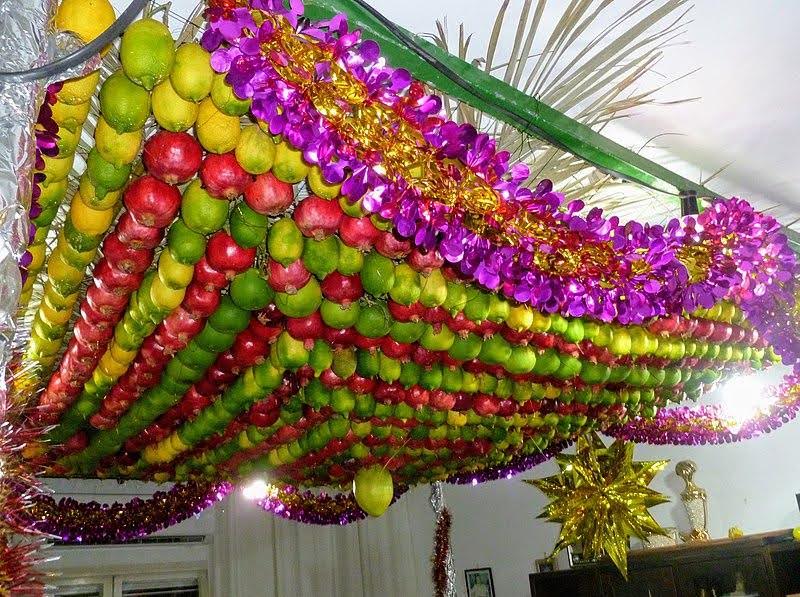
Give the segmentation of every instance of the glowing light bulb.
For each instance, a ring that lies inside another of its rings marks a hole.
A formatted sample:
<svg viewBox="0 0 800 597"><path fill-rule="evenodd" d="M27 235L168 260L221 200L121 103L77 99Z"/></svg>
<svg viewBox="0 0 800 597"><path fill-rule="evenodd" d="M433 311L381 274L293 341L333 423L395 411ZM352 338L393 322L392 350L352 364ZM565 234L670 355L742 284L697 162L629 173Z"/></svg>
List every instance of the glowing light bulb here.
<svg viewBox="0 0 800 597"><path fill-rule="evenodd" d="M723 389L724 401L721 406L722 414L730 420L730 430L736 434L743 425L759 414L768 411L778 398L774 392L770 392L753 376L744 376L733 379L725 385Z"/></svg>
<svg viewBox="0 0 800 597"><path fill-rule="evenodd" d="M475 486L479 483L478 482L477 478L473 478L471 484L473 485L471 486Z"/></svg>
<svg viewBox="0 0 800 597"><path fill-rule="evenodd" d="M251 500L259 500L267 498L269 486L263 479L256 479L242 489L242 493L245 498Z"/></svg>

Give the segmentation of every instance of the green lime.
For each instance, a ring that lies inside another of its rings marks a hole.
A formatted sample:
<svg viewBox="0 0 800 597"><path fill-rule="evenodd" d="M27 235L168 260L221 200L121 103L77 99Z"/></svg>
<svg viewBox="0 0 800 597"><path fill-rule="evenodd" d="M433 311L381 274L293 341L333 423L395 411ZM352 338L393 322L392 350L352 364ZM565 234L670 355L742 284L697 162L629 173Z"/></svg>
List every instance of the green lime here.
<svg viewBox="0 0 800 597"><path fill-rule="evenodd" d="M365 291L375 297L384 297L392 288L395 281L395 270L393 262L388 258L374 251L373 251L364 256L364 263L360 275L363 287Z"/></svg>
<svg viewBox="0 0 800 597"><path fill-rule="evenodd" d="M467 299L464 308L464 315L472 322L480 323L487 319L489 312L490 305L489 300L489 295L474 287L467 288Z"/></svg>
<svg viewBox="0 0 800 597"><path fill-rule="evenodd" d="M339 240L339 245L338 260L336 269L344 275L352 275L358 273L362 270L364 262L364 254L359 250L349 246Z"/></svg>
<svg viewBox="0 0 800 597"><path fill-rule="evenodd" d="M113 191L108 191L102 189L103 193L102 197L97 195L97 190L92 183L89 173L85 171L79 180L78 194L83 203L94 210L102 211L110 209L117 206L121 193L119 190Z"/></svg>
<svg viewBox="0 0 800 597"><path fill-rule="evenodd" d="M66 178L59 181L54 181L49 184L44 184L40 185L41 193L39 199L39 203L42 208L47 208L60 205L66 195L69 179Z"/></svg>
<svg viewBox="0 0 800 597"><path fill-rule="evenodd" d="M270 136L265 133L257 125L248 125L242 129L235 150L235 157L244 170L251 174L256 175L268 172L272 167L276 150L276 145Z"/></svg>
<svg viewBox="0 0 800 597"><path fill-rule="evenodd" d="M244 201L240 201L233 208L230 218L230 231L231 235L238 245L245 248L250 248L255 247L264 243L267 233L268 221L266 216L258 213L251 209Z"/></svg>
<svg viewBox="0 0 800 597"><path fill-rule="evenodd" d="M149 18L137 21L130 25L123 34L120 46L120 61L127 77L132 81L148 90L152 90L156 85L169 77L175 58L174 42L168 28L161 22Z"/></svg>
<svg viewBox="0 0 800 597"><path fill-rule="evenodd" d="M323 322L328 326L335 329L346 329L354 326L358 320L360 312L360 306L358 302L352 302L346 306L324 299L320 307L320 312Z"/></svg>
<svg viewBox="0 0 800 597"><path fill-rule="evenodd" d="M295 184L305 179L309 171L309 167L303 159L302 152L296 149L285 141L281 141L277 146L272 171L276 178L284 182L291 184Z"/></svg>
<svg viewBox="0 0 800 597"><path fill-rule="evenodd" d="M103 199L106 193L122 189L128 181L131 171L131 164L124 164L118 167L103 159L95 146L89 153L87 159L87 169L88 177L94 188L94 195L99 199Z"/></svg>
<svg viewBox="0 0 800 597"><path fill-rule="evenodd" d="M418 272L412 268L406 263L400 263L395 269L395 276L394 283L389 293L389 295L393 301L402 305L410 305L418 301L421 293L420 276Z"/></svg>
<svg viewBox="0 0 800 597"><path fill-rule="evenodd" d="M226 333L218 331L208 323L203 329L193 340L201 348L209 352L218 353L222 352L230 348L233 344L235 340L235 335L231 333Z"/></svg>
<svg viewBox="0 0 800 597"><path fill-rule="evenodd" d="M463 284L452 281L447 281L447 297L442 305L452 316L464 310L467 300L467 289Z"/></svg>
<svg viewBox="0 0 800 597"><path fill-rule="evenodd" d="M282 366L288 369L296 369L306 364L309 358L309 352L306 350L302 341L294 339L288 332L284 331L280 335L277 340L274 348L277 359Z"/></svg>
<svg viewBox="0 0 800 597"><path fill-rule="evenodd" d="M306 269L319 279L322 280L331 273L336 270L339 256L339 242L336 236L332 235L320 240L317 240L311 237L305 237L302 259Z"/></svg>
<svg viewBox="0 0 800 597"><path fill-rule="evenodd" d="M451 346L448 350L448 354L454 359L458 361L468 361L474 359L480 354L482 346L481 338L472 333L468 333L466 337L456 335Z"/></svg>
<svg viewBox="0 0 800 597"><path fill-rule="evenodd" d="M320 410L330 404L331 392L322 382L315 378L308 383L302 391L302 400L316 410ZM310 362L314 360L313 351L310 357Z"/></svg>
<svg viewBox="0 0 800 597"><path fill-rule="evenodd" d="M192 230L204 235L208 235L221 229L228 217L229 201L213 198L203 189L199 179L194 179L183 192L181 207L181 216L186 225Z"/></svg>
<svg viewBox="0 0 800 597"><path fill-rule="evenodd" d="M218 73L214 75L210 93L212 101L219 111L229 116L240 116L246 114L250 107L251 99L242 99L237 96L229 83L225 79L228 73Z"/></svg>
<svg viewBox="0 0 800 597"><path fill-rule="evenodd" d="M230 295L234 303L241 308L250 311L254 311L266 307L273 299L274 293L266 281L256 268L250 268L245 272L236 276L231 284L230 291Z"/></svg>
<svg viewBox="0 0 800 597"><path fill-rule="evenodd" d="M203 49L198 43L185 43L178 47L175 53L174 65L170 76L170 80L174 89L179 96L185 100L193 102L199 102L210 94L215 72L210 65L210 54Z"/></svg>
<svg viewBox="0 0 800 597"><path fill-rule="evenodd" d="M385 305L381 303L375 303L362 307L357 321L355 327L360 334L369 338L378 338L388 335L392 322L389 312Z"/></svg>
<svg viewBox="0 0 800 597"><path fill-rule="evenodd" d="M401 372L398 380L400 384L407 388L418 384L422 373L422 367L413 361L409 361L401 364Z"/></svg>
<svg viewBox="0 0 800 597"><path fill-rule="evenodd" d="M339 414L346 415L350 413L355 407L356 398L354 393L348 387L338 387L333 390L330 403L333 410Z"/></svg>
<svg viewBox="0 0 800 597"><path fill-rule="evenodd" d="M278 309L286 316L295 318L308 316L320 307L322 300L322 294L319 284L316 279L312 277L306 284L293 295L282 293L276 293L275 298L275 303Z"/></svg>
<svg viewBox="0 0 800 597"><path fill-rule="evenodd" d="M59 129L56 145L58 149L58 157L64 157L71 156L75 153L80 137L80 131L71 131L68 129Z"/></svg>
<svg viewBox="0 0 800 597"><path fill-rule="evenodd" d="M355 373L357 365L357 360L355 350L346 348L342 348L334 351L333 356L333 360L331 366L332 371L339 377L343 379L346 379L350 377Z"/></svg>
<svg viewBox="0 0 800 597"><path fill-rule="evenodd" d="M294 221L289 217L285 217L280 219L273 224L269 231L267 239L267 244L268 252L271 258L285 266L287 266L301 257L303 253L304 245L303 236Z"/></svg>
<svg viewBox="0 0 800 597"><path fill-rule="evenodd" d="M375 376L378 374L380 365L379 353L365 350L359 350L357 353L357 371L360 376L370 378Z"/></svg>
<svg viewBox="0 0 800 597"><path fill-rule="evenodd" d="M432 325L426 325L425 331L419 341L421 346L428 350L441 352L449 350L453 344L455 339L454 333L445 325L440 326L438 332Z"/></svg>
<svg viewBox="0 0 800 597"><path fill-rule="evenodd" d="M157 84L152 93L152 109L155 119L162 128L175 132L183 132L191 128L197 120L199 109L198 104L186 100L176 93L169 79Z"/></svg>
<svg viewBox="0 0 800 597"><path fill-rule="evenodd" d="M99 97L102 116L113 129L120 133L131 132L142 129L150 113L150 94L145 90L133 82L121 71L117 71L106 80L101 87Z"/></svg>
<svg viewBox="0 0 800 597"><path fill-rule="evenodd" d="M327 343L322 340L315 340L313 349L311 350L309 358L309 364L313 369L316 375L320 375L322 372L331 367L333 360L333 351L328 343Z"/></svg>
<svg viewBox="0 0 800 597"><path fill-rule="evenodd" d="M426 324L422 321L412 321L404 322L396 321L392 323L389 333L394 341L406 344L410 344L418 341L426 330Z"/></svg>
<svg viewBox="0 0 800 597"><path fill-rule="evenodd" d="M535 365L536 361L536 352L529 346L512 346L511 354L507 362L503 363L504 368L511 374L523 374L530 373Z"/></svg>
<svg viewBox="0 0 800 597"><path fill-rule="evenodd" d="M489 312L487 319L495 323L502 323L507 319L510 313L510 304L503 298L497 294L491 294L489 302Z"/></svg>
<svg viewBox="0 0 800 597"><path fill-rule="evenodd" d="M248 311L237 306L231 298L227 296L223 296L219 306L214 313L210 316L208 321L210 325L220 332L237 334L244 330L248 325L251 317Z"/></svg>
<svg viewBox="0 0 800 597"><path fill-rule="evenodd" d="M379 354L379 369L378 376L385 382L390 383L398 380L402 372L402 367L400 361L389 357L382 353Z"/></svg>
<svg viewBox="0 0 800 597"><path fill-rule="evenodd" d="M204 255L206 246L206 237L198 232L191 229L188 226L180 217L171 226L167 236L167 246L174 260L181 264L190 265L196 264Z"/></svg>

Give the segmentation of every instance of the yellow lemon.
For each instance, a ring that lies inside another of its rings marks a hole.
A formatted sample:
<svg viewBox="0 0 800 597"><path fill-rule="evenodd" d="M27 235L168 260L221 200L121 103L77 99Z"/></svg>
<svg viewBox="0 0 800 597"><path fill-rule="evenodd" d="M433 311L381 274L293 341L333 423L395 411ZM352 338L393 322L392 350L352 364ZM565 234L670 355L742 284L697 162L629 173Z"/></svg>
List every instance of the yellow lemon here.
<svg viewBox="0 0 800 597"><path fill-rule="evenodd" d="M185 100L197 102L205 98L210 94L215 73L210 65L210 54L203 49L198 43L187 43L180 46L175 52L175 62L170 76L170 80L176 93Z"/></svg>
<svg viewBox="0 0 800 597"><path fill-rule="evenodd" d="M321 169L317 166L312 166L307 176L308 185L312 193L322 198L329 199L333 199L340 196L341 184L332 184L327 182L323 177Z"/></svg>
<svg viewBox="0 0 800 597"><path fill-rule="evenodd" d="M196 135L200 143L207 151L220 154L232 151L237 145L240 135L240 122L238 117L225 115L218 110L211 98L206 98L200 104L195 127Z"/></svg>
<svg viewBox="0 0 800 597"><path fill-rule="evenodd" d="M78 292L65 296L58 292L50 280L45 285L43 293L43 301L47 303L50 307L57 310L72 309L78 297Z"/></svg>
<svg viewBox="0 0 800 597"><path fill-rule="evenodd" d="M292 184L298 183L307 177L310 169L303 159L301 152L290 145L285 141L281 141L277 147L272 172L281 181Z"/></svg>
<svg viewBox="0 0 800 597"><path fill-rule="evenodd" d="M58 101L73 105L89 102L96 92L100 77L100 71L96 70L84 76L67 80L62 85L62 87L57 94Z"/></svg>
<svg viewBox="0 0 800 597"><path fill-rule="evenodd" d="M112 342L110 349L110 352L115 361L128 365L133 362L138 352L137 350L125 350L116 343Z"/></svg>
<svg viewBox="0 0 800 597"><path fill-rule="evenodd" d="M46 249L46 245L43 243L36 243L38 244L33 244L28 247L28 251L31 255L31 262L29 266L29 271L39 271L44 263Z"/></svg>
<svg viewBox="0 0 800 597"><path fill-rule="evenodd" d="M45 303L41 303L38 314L42 321L51 326L56 326L63 325L69 322L72 314L72 310L65 309L63 310L55 310Z"/></svg>
<svg viewBox="0 0 800 597"><path fill-rule="evenodd" d="M519 332L527 330L532 326L534 318L534 314L532 309L526 305L515 305L510 308L508 317L506 319L507 325L514 330Z"/></svg>
<svg viewBox="0 0 800 597"><path fill-rule="evenodd" d="M198 105L191 101L187 101L177 94L170 80L167 79L155 87L152 94L152 111L158 123L162 128L175 132L185 131L193 126L198 116Z"/></svg>
<svg viewBox="0 0 800 597"><path fill-rule="evenodd" d="M78 191L76 194L89 209L103 211L110 210L116 206L119 202L121 190L109 191L101 198L97 198L96 189L92 183L90 177L86 171L80 178Z"/></svg>
<svg viewBox="0 0 800 597"><path fill-rule="evenodd" d="M41 193L39 198L39 202L43 209L46 209L62 202L66 193L68 185L68 181L66 178L59 181L52 181L46 184L40 185Z"/></svg>
<svg viewBox="0 0 800 597"><path fill-rule="evenodd" d="M119 133L101 116L99 116L94 136L97 150L101 157L107 162L117 167L132 163L138 156L143 137L143 130L139 129L129 132Z"/></svg>
<svg viewBox="0 0 800 597"><path fill-rule="evenodd" d="M43 156L45 166L42 171L45 175L46 181L50 184L55 181L60 181L66 179L73 165L73 156L70 156L62 158L55 157Z"/></svg>
<svg viewBox="0 0 800 597"><path fill-rule="evenodd" d="M57 288L61 285L65 284L72 288L79 284L83 280L84 270L73 267L64 260L61 255L54 252L47 261L47 274L50 282Z"/></svg>
<svg viewBox="0 0 800 597"><path fill-rule="evenodd" d="M116 361L111 355L110 351L106 351L101 358L98 366L105 374L114 379L118 379L126 372L128 368L127 364L123 364Z"/></svg>
<svg viewBox="0 0 800 597"><path fill-rule="evenodd" d="M185 287L174 289L168 287L161 279L160 275L154 278L150 290L150 298L154 305L161 309L167 309L171 310L177 308L181 303L185 295ZM159 270L161 269L159 264Z"/></svg>
<svg viewBox="0 0 800 597"><path fill-rule="evenodd" d="M106 232L112 224L115 213L114 209L106 209L100 210L91 208L87 204L81 197L80 193L76 192L70 207L70 218L76 230L86 235L95 236Z"/></svg>
<svg viewBox="0 0 800 597"><path fill-rule="evenodd" d="M33 360L37 361L44 366L49 366L54 361L54 357L58 352L60 348L62 340L48 340L32 334L31 335L28 348L28 356Z"/></svg>
<svg viewBox="0 0 800 597"><path fill-rule="evenodd" d="M99 96L101 112L107 123L119 133L131 132L142 128L150 114L150 93L132 81L120 70L108 77L101 87Z"/></svg>
<svg viewBox="0 0 800 597"><path fill-rule="evenodd" d="M257 125L247 125L242 130L234 152L237 160L244 170L251 174L256 175L269 171L273 164L276 151L276 146L269 135L265 134Z"/></svg>
<svg viewBox="0 0 800 597"><path fill-rule="evenodd" d="M157 84L168 78L173 67L175 56L174 42L169 30L163 23L151 18L146 18L135 22L126 29L120 44L120 59L124 72L130 80L148 90L152 90Z"/></svg>
<svg viewBox="0 0 800 597"><path fill-rule="evenodd" d="M116 21L116 15L111 3L106 0L62 0L59 4L56 14L56 25L59 29L76 33L83 41L88 43L96 38Z"/></svg>
<svg viewBox="0 0 800 597"><path fill-rule="evenodd" d="M72 105L61 102L56 102L52 107L52 116L54 121L58 124L60 129L67 129L73 132L77 132L82 128L91 107L90 102Z"/></svg>
<svg viewBox="0 0 800 597"><path fill-rule="evenodd" d="M170 251L166 250L161 252L158 265L158 277L165 286L171 289L182 289L187 287L191 281L194 271L193 266L180 263L173 258Z"/></svg>
<svg viewBox="0 0 800 597"><path fill-rule="evenodd" d="M225 81L226 73L217 73L214 77L211 89L211 99L219 110L223 113L230 116L240 116L246 114L250 107L251 100L239 98L235 93L231 85Z"/></svg>
<svg viewBox="0 0 800 597"><path fill-rule="evenodd" d="M58 135L58 139L56 143L58 150L58 157L62 158L73 157L80 139L81 130L76 128L75 132L65 128L63 129L59 129Z"/></svg>

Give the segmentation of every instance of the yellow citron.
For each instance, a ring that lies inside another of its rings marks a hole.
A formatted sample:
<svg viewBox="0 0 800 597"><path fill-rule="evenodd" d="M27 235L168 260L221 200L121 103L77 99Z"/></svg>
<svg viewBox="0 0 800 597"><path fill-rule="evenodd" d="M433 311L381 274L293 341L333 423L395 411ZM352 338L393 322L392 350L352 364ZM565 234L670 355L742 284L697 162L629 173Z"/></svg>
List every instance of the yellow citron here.
<svg viewBox="0 0 800 597"><path fill-rule="evenodd" d="M44 263L46 249L46 245L43 243L39 243L28 246L28 251L31 255L31 262L28 269L37 271L40 270Z"/></svg>
<svg viewBox="0 0 800 597"><path fill-rule="evenodd" d="M119 346L116 342L111 342L110 353L114 360L120 363L129 364L133 362L139 350L126 350Z"/></svg>
<svg viewBox="0 0 800 597"><path fill-rule="evenodd" d="M90 108L90 102L72 105L60 102L56 102L52 107L52 116L54 121L58 124L60 129L67 129L73 132L76 132L81 129L88 116Z"/></svg>
<svg viewBox="0 0 800 597"><path fill-rule="evenodd" d="M84 234L94 236L104 233L108 230L112 223L114 218L114 209L109 209L99 210L90 208L82 198L79 192L76 192L70 207L70 219L76 230Z"/></svg>
<svg viewBox="0 0 800 597"><path fill-rule="evenodd" d="M75 32L83 41L88 43L96 38L116 21L116 15L111 3L106 0L61 0L56 13L56 27L62 30Z"/></svg>
<svg viewBox="0 0 800 597"><path fill-rule="evenodd" d="M524 331L529 329L533 323L534 316L533 311L528 305L515 305L510 308L506 321L507 325L512 329L519 332Z"/></svg>
<svg viewBox="0 0 800 597"><path fill-rule="evenodd" d="M199 106L194 102L185 100L176 93L168 78L154 88L152 94L152 110L158 124L164 129L175 132L184 132L194 125L198 117Z"/></svg>
<svg viewBox="0 0 800 597"><path fill-rule="evenodd" d="M44 169L42 170L48 182L58 181L66 179L73 165L73 156L68 156L63 158L44 156L43 158L45 165Z"/></svg>
<svg viewBox="0 0 800 597"><path fill-rule="evenodd" d="M194 270L193 266L180 263L174 259L169 250L164 250L160 256L158 266L158 277L164 285L169 288L176 289L184 288L188 286L193 276Z"/></svg>
<svg viewBox="0 0 800 597"><path fill-rule="evenodd" d="M32 334L29 343L27 357L36 361L44 366L48 366L53 363L61 345L61 340L49 340L33 335Z"/></svg>
<svg viewBox="0 0 800 597"><path fill-rule="evenodd" d="M72 131L65 128L63 129L59 129L56 145L58 149L58 158L73 157L80 139L80 130Z"/></svg>
<svg viewBox="0 0 800 597"><path fill-rule="evenodd" d="M203 49L198 43L187 43L180 46L175 52L175 62L170 77L175 92L186 101L199 102L210 94L214 76L214 72L210 65L210 54Z"/></svg>
<svg viewBox="0 0 800 597"><path fill-rule="evenodd" d="M39 308L39 315L43 322L49 325L54 326L64 325L70 320L72 313L71 309L56 310L43 302Z"/></svg>
<svg viewBox="0 0 800 597"><path fill-rule="evenodd" d="M59 181L53 181L47 184L41 184L41 193L39 199L39 203L44 210L56 204L60 204L63 200L66 194L68 183L68 179L63 179Z"/></svg>
<svg viewBox="0 0 800 597"><path fill-rule="evenodd" d="M312 193L322 198L329 199L334 199L340 195L341 188L341 184L332 184L327 182L323 177L321 169L317 166L312 166L308 174L307 179L308 185Z"/></svg>
<svg viewBox="0 0 800 597"><path fill-rule="evenodd" d="M276 151L276 146L272 139L257 126L249 125L242 129L235 151L235 157L244 170L251 174L256 175L268 172L273 164Z"/></svg>
<svg viewBox="0 0 800 597"><path fill-rule="evenodd" d="M70 265L63 259L61 254L54 251L51 255L47 262L47 273L50 280L62 283L67 283L76 284L82 281L84 272Z"/></svg>
<svg viewBox="0 0 800 597"><path fill-rule="evenodd" d="M114 379L118 379L126 372L128 368L127 364L120 363L115 360L109 351L106 351L101 358L98 365L105 374Z"/></svg>
<svg viewBox="0 0 800 597"><path fill-rule="evenodd" d="M297 183L306 178L310 169L303 159L301 152L288 144L286 141L281 141L277 147L272 172L281 181L292 184Z"/></svg>
<svg viewBox="0 0 800 597"><path fill-rule="evenodd" d="M459 427L466 425L467 421L467 416L463 413L455 411L448 411L447 417L447 421L449 425Z"/></svg>
<svg viewBox="0 0 800 597"><path fill-rule="evenodd" d="M219 111L210 98L206 98L200 104L195 125L196 135L202 146L208 151L214 153L226 153L232 151L237 145L240 134L240 122L238 117L226 115Z"/></svg>
<svg viewBox="0 0 800 597"><path fill-rule="evenodd" d="M84 172L79 181L79 187L76 196L79 196L85 206L93 210L111 210L113 213L113 208L119 203L121 191L108 191L101 200L96 195L96 189L92 183L88 172Z"/></svg>
<svg viewBox="0 0 800 597"><path fill-rule="evenodd" d="M550 399L558 398L561 394L561 390L556 387L551 385L547 385L545 389L544 397Z"/></svg>
<svg viewBox="0 0 800 597"><path fill-rule="evenodd" d="M100 79L100 71L97 70L83 76L65 81L61 89L57 94L58 101L73 105L89 102L95 93Z"/></svg>
<svg viewBox="0 0 800 597"><path fill-rule="evenodd" d="M171 310L177 308L182 302L185 295L185 287L174 289L167 286L162 281L160 276L156 276L154 279L150 289L150 296L151 300L156 307L163 309L167 309ZM163 252L168 254L168 251Z"/></svg>
<svg viewBox="0 0 800 597"><path fill-rule="evenodd" d="M97 151L104 160L117 167L132 163L138 156L143 137L143 130L139 129L125 133L119 133L101 116L99 116L94 136Z"/></svg>

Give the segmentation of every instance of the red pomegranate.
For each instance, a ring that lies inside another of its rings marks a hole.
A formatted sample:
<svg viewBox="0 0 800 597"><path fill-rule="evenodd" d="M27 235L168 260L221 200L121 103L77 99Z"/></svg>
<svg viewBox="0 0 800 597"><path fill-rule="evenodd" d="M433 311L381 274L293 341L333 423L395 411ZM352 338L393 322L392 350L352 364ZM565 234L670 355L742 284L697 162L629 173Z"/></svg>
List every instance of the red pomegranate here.
<svg viewBox="0 0 800 597"><path fill-rule="evenodd" d="M216 198L233 199L244 193L245 189L252 181L251 175L244 170L236 159L233 152L224 154L210 154L203 160L199 175L204 187L209 194Z"/></svg>
<svg viewBox="0 0 800 597"><path fill-rule="evenodd" d="M125 191L123 199L126 207L133 218L139 224L150 227L163 228L170 224L175 217L180 207L181 201L181 195L177 188L157 179L153 176L145 175L132 182Z"/></svg>
<svg viewBox="0 0 800 597"><path fill-rule="evenodd" d="M279 180L271 173L266 173L257 176L244 190L244 198L249 207L259 213L266 215L279 215L292 205L294 198L293 186Z"/></svg>
<svg viewBox="0 0 800 597"><path fill-rule="evenodd" d="M201 165L203 154L202 148L198 141L191 135L185 132L174 132L161 130L145 142L143 150L143 160L145 167L151 175L169 184L181 184L187 182L196 175Z"/></svg>
<svg viewBox="0 0 800 597"><path fill-rule="evenodd" d="M281 292L289 294L296 294L299 289L304 287L310 279L311 275L305 266L302 260L298 259L285 267L277 261L270 259L267 264L268 276L268 284L277 292Z"/></svg>
<svg viewBox="0 0 800 597"><path fill-rule="evenodd" d="M209 265L219 272L223 272L230 279L251 267L255 259L256 253L256 247L247 249L242 247L225 231L219 231L209 238L207 246L207 256Z"/></svg>
<svg viewBox="0 0 800 597"><path fill-rule="evenodd" d="M337 231L343 214L337 202L330 201L311 195L300 202L295 209L293 217L298 227L305 236L320 240L333 234Z"/></svg>
<svg viewBox="0 0 800 597"><path fill-rule="evenodd" d="M349 246L366 252L370 250L376 243L381 233L372 223L369 218L365 217L361 218L354 218L343 216L339 228L339 234L342 241Z"/></svg>

